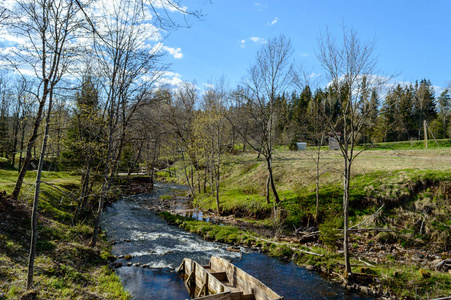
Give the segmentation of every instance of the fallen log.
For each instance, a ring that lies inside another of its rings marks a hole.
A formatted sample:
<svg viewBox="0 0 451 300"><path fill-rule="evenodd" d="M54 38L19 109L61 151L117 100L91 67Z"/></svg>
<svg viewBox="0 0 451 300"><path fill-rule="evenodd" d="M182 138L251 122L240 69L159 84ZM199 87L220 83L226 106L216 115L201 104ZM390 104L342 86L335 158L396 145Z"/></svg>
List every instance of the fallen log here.
<svg viewBox="0 0 451 300"><path fill-rule="evenodd" d="M449 267L451 267L451 258L448 258L443 260L437 264L436 264L434 268L438 270L441 270L445 265Z"/></svg>
<svg viewBox="0 0 451 300"><path fill-rule="evenodd" d="M259 240L274 244L279 245L284 245L291 249L291 250L296 251L303 253L309 254L317 256L324 257L324 255L322 254L317 253L310 251L303 250L298 248L292 247L289 245L285 243L281 243L271 240L261 238L254 236L250 234L248 234L252 237Z"/></svg>

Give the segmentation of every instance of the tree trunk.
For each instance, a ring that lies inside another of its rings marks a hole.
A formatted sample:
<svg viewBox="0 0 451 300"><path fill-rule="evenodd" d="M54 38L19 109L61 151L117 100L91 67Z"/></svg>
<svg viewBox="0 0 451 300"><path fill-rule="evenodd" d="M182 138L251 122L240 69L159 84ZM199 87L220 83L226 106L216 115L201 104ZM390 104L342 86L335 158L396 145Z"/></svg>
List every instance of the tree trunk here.
<svg viewBox="0 0 451 300"><path fill-rule="evenodd" d="M344 229L343 227L344 237L343 245L345 264L345 271L348 275L351 274L351 270L349 254L349 240L348 236L349 218L349 196L350 182L351 162L349 162L347 158L344 158L344 169L343 192L344 190L343 197L343 213Z"/></svg>
<svg viewBox="0 0 451 300"><path fill-rule="evenodd" d="M221 158L220 138L219 140L220 133L219 126L218 129L217 136L218 134L217 143L217 168L213 167L213 169L216 173L216 183L215 181L216 189L216 201L218 214L221 215L221 212L219 198L219 192L220 172L220 167L221 161L220 156Z"/></svg>
<svg viewBox="0 0 451 300"><path fill-rule="evenodd" d="M15 187L11 195L13 199L17 200L23 183L24 178L31 161L32 150L35 145L37 138L38 134L38 130L40 126L43 109L45 105L48 93L49 93L48 88L49 81L45 79L44 84L44 93L39 105L38 111L35 120L33 129L32 134L28 143L27 146L26 154L24 162L19 174Z"/></svg>
<svg viewBox="0 0 451 300"><path fill-rule="evenodd" d="M157 150L158 142L157 138L154 142L154 148L153 152L152 165L150 175L150 181L152 184L153 186L155 174L155 166L157 158Z"/></svg>
<svg viewBox="0 0 451 300"><path fill-rule="evenodd" d="M113 123L114 106L112 102L109 114L110 114L109 118L108 129L108 141L107 154L104 168L102 177L103 181L101 189L99 203L95 220L94 224L93 233L91 240L89 244L91 247L95 247L96 245L100 224L100 220L103 209L105 199L108 191L110 187L110 175L109 177L112 162L111 161L113 154L113 136L115 127Z"/></svg>
<svg viewBox="0 0 451 300"><path fill-rule="evenodd" d="M96 217L95 219L93 233L89 246L94 247L96 246L97 239L100 225L100 221L101 215L103 211L104 202L106 197L106 194L109 188L110 178L108 174L104 175L103 182L100 195L99 204Z"/></svg>
<svg viewBox="0 0 451 300"><path fill-rule="evenodd" d="M266 202L268 204L270 204L270 177L268 173L266 184L265 186L265 190Z"/></svg>
<svg viewBox="0 0 451 300"><path fill-rule="evenodd" d="M195 193L194 186L191 184L189 172L187 168L184 156L184 153L182 149L182 155L183 167L185 175L186 180L189 188L192 194L192 197L194 197Z"/></svg>
<svg viewBox="0 0 451 300"><path fill-rule="evenodd" d="M320 178L319 169L319 165L317 165L316 176L316 205L315 218L315 222L318 223L319 207L319 176Z"/></svg>
<svg viewBox="0 0 451 300"><path fill-rule="evenodd" d="M46 150L49 132L49 127L50 119L52 104L52 93L50 94L49 105L48 110L46 118L46 124L43 143L41 149L40 158L37 171L35 191L33 203L31 222L31 241L29 257L28 265L27 284L27 289L29 289L33 286L34 264L36 254L37 232L37 220L38 206L40 194L41 175L42 175L43 166Z"/></svg>
<svg viewBox="0 0 451 300"><path fill-rule="evenodd" d="M140 146L139 147L137 156L135 160L134 160L132 165L130 169L129 167L129 171L127 175L128 176L130 176L131 172L133 172L134 169L136 169L136 164L137 166L141 157L142 150L144 142L141 142ZM138 169L139 171L139 168Z"/></svg>
<svg viewBox="0 0 451 300"><path fill-rule="evenodd" d="M85 175L83 179L84 179L82 185L82 189L79 202L73 217L72 221L72 225L75 225L77 219L79 215L84 209L86 201L85 200L86 196L88 192L90 176L91 162L91 157L89 157L86 166L85 171Z"/></svg>
<svg viewBox="0 0 451 300"><path fill-rule="evenodd" d="M19 123L19 119L17 115L16 122L16 123L14 127L13 136L14 134L14 139L12 147L12 155L11 162L13 169L15 166L16 154L18 141Z"/></svg>
<svg viewBox="0 0 451 300"><path fill-rule="evenodd" d="M280 199L277 192L274 180L272 169L272 160L270 157L267 159L268 173L268 178L270 182L271 189L273 193L274 199L274 206L276 206L280 204Z"/></svg>

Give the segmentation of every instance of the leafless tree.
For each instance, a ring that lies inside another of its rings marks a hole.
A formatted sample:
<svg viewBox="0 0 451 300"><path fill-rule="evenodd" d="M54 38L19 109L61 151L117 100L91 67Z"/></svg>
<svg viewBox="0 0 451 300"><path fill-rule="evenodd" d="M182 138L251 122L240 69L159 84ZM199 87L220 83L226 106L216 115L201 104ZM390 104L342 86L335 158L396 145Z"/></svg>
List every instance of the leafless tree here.
<svg viewBox="0 0 451 300"><path fill-rule="evenodd" d="M337 41L328 30L318 38L317 58L328 75L330 90L329 96L340 102L340 111L335 122L330 117L326 116L325 120L334 137L339 143L340 151L343 158L343 205L344 239L345 272L350 276L351 270L349 255L349 238L348 234L349 218L349 197L352 166L355 159L361 152L355 149L360 135L370 118L373 110L369 109L369 105L362 103L362 80L367 79L367 85L374 88L386 82L387 78L375 76L377 70L375 69L377 60L374 54L374 42L367 43L360 40L356 32L343 26L343 32L342 39Z"/></svg>
<svg viewBox="0 0 451 300"><path fill-rule="evenodd" d="M207 89L203 96L203 107L202 111L198 113L194 127L194 140L196 147L202 156L205 162L204 175L204 191L207 179L209 176L211 189L212 193L216 200L217 213L221 215L220 198L220 187L221 171L222 155L226 150L229 141L230 133L230 129L227 121L224 116L225 112L224 101L226 95L224 85L224 81L220 80L216 86Z"/></svg>
<svg viewBox="0 0 451 300"><path fill-rule="evenodd" d="M8 8L6 8L1 5L0 6L0 25L4 23L9 17L9 13L7 9Z"/></svg>
<svg viewBox="0 0 451 300"><path fill-rule="evenodd" d="M239 127L235 126L234 127L250 146L265 158L268 174L267 184L266 188L267 192L267 202L269 202L269 188L271 188L274 198L274 207L278 206L280 201L273 175L273 168L272 164L274 151L273 152L274 140L273 135L275 120L275 113L274 104L276 97L283 93L293 82L293 67L291 59L293 50L289 39L282 35L271 39L258 51L255 64L250 68L242 89L236 93L233 102L237 103L241 109L246 109L255 126L256 131L244 133Z"/></svg>
<svg viewBox="0 0 451 300"><path fill-rule="evenodd" d="M116 169L116 164L112 162L119 157L121 153L126 131L132 116L140 106L156 79L161 75L162 67L158 59L161 54L159 47L151 47L148 43L157 32L148 27L145 22L146 13L142 9L141 5L135 1L115 0L101 10L103 14L97 17L97 24L101 24L102 31L98 30L95 36L95 53L101 78L103 78L103 91L106 96L105 102L106 132L106 149L105 165L102 177L102 184L92 238L90 243L91 247L96 245L101 215L105 199L110 186L110 176Z"/></svg>
<svg viewBox="0 0 451 300"><path fill-rule="evenodd" d="M72 1L25 0L16 2L16 7L13 13L13 22L9 22L10 30L28 39L27 47L16 52L10 61L19 72L24 67L31 68L40 84L33 93L39 104L38 111L33 126L33 131L27 146L26 156L12 195L17 200L23 181L24 177L31 160L31 150L35 145L45 105L47 105L46 124L38 168L32 214L32 229L27 281L27 290L33 286L33 278L34 260L36 251L37 231L37 214L39 199L42 168L47 146L50 118L55 88L67 70L69 61L73 54L70 45L76 30L81 26L76 17L78 9Z"/></svg>
<svg viewBox="0 0 451 300"><path fill-rule="evenodd" d="M199 165L194 140L193 131L193 127L197 112L196 105L199 101L198 89L194 83L184 82L173 94L171 97L167 97L167 102L164 103L163 110L164 123L172 134L176 142L178 150L182 154L182 159L186 181L193 196L195 195L194 173L199 169Z"/></svg>
<svg viewBox="0 0 451 300"><path fill-rule="evenodd" d="M74 37L74 33L79 27L80 23L76 18L77 10L72 2L64 1L31 0L27 1L17 1L14 13L11 18L16 21L9 22L10 29L28 39L28 44L26 48L20 49L14 53L13 59L8 59L19 72L24 68L31 68L38 83L37 89L33 91L29 90L28 92L33 94L38 101L39 105L33 125L32 134L28 142L25 159L12 194L13 199L17 199L21 189L24 177L31 161L31 153L32 149L35 145L38 134L38 130L41 124L43 111L49 96L67 70L68 66L68 61L73 55L73 50L70 45L71 41Z"/></svg>

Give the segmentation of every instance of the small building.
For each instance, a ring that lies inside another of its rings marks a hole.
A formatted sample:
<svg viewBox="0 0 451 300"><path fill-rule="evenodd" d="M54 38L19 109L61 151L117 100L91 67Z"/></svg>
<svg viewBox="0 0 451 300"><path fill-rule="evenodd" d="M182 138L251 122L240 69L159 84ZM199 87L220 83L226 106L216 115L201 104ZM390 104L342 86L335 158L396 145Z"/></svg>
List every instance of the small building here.
<svg viewBox="0 0 451 300"><path fill-rule="evenodd" d="M302 142L298 142L296 144L297 146L297 150L306 150L307 144L308 143Z"/></svg>
<svg viewBox="0 0 451 300"><path fill-rule="evenodd" d="M337 138L340 139L341 135L341 133L335 133L329 132L329 150L339 150L340 148L339 143L339 139L338 141Z"/></svg>

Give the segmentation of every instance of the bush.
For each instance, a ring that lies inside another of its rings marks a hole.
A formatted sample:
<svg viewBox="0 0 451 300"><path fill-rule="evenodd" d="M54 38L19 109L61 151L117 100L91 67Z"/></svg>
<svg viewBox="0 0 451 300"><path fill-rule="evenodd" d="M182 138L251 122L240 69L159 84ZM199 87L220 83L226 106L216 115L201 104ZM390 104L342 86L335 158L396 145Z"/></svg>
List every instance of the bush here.
<svg viewBox="0 0 451 300"><path fill-rule="evenodd" d="M11 166L11 163L9 159L2 157L0 157L0 169L12 170L13 168L13 166Z"/></svg>
<svg viewBox="0 0 451 300"><path fill-rule="evenodd" d="M319 225L319 231L320 231L319 235L320 239L327 248L333 251L337 250L338 243L337 243L342 234L337 229L342 228L343 224L341 218L334 216L329 216L323 223Z"/></svg>
<svg viewBox="0 0 451 300"><path fill-rule="evenodd" d="M380 243L394 244L394 243L398 242L398 238L397 237L394 233L388 232L381 232L376 235L375 240Z"/></svg>

